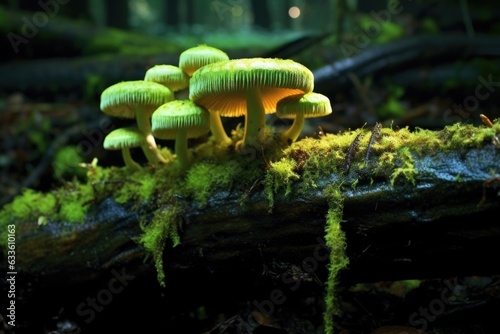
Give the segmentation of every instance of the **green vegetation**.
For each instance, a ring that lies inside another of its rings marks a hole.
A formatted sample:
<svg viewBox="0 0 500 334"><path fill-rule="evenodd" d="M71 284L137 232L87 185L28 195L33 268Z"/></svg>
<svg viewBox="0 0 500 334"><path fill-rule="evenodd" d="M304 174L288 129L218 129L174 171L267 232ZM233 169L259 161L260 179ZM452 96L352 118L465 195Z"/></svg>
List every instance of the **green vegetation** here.
<svg viewBox="0 0 500 334"><path fill-rule="evenodd" d="M330 258L328 279L326 283L326 291L325 302L326 308L324 314L324 325L326 334L332 334L334 331L333 323L334 317L340 315L339 302L334 298L338 296L337 289L338 281L337 283L338 274L341 270L346 268L349 264L349 260L345 253L346 245L345 235L341 227L342 218L343 202L342 193L340 189L340 185L330 185L325 188L324 193L328 200L329 209L326 218L326 229L325 238L327 246L330 248Z"/></svg>
<svg viewBox="0 0 500 334"><path fill-rule="evenodd" d="M178 231L180 223L180 214L178 209L175 205L167 208L162 207L155 211L154 218L150 224L146 224L143 222L142 226L144 233L139 240L139 242L152 257L157 271L158 282L164 287L165 282L165 276L163 266L163 251L168 242L170 241L172 248L180 244L180 239Z"/></svg>

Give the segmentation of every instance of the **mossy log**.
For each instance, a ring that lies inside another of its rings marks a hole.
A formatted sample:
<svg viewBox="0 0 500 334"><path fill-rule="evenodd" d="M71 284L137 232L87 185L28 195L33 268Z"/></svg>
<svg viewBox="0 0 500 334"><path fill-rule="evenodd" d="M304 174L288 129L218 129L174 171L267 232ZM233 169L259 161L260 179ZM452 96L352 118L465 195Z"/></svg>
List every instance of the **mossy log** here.
<svg viewBox="0 0 500 334"><path fill-rule="evenodd" d="M500 251L500 229L497 222L500 154L498 148L500 125L497 121L489 127L456 124L437 131L382 128L378 123L372 130L362 129L302 139L283 149L272 130L264 140L262 149L237 155L230 147L220 147L209 141L191 149L193 164L187 172L175 171L175 160L162 166L150 166L132 174L120 167L101 168L94 162L88 166L88 180L84 183L69 183L48 193L26 192L0 210L1 241L0 268L5 272L16 270L16 303L19 314L36 314L32 317L19 317L18 329L26 328L28 333L53 318L71 319L79 326L101 327L98 319L93 323L89 306L93 297L111 296L103 304L111 300L117 279L128 289L117 297L126 303L112 303L118 313L108 318L114 323L130 312L142 319L177 319L197 305L226 309L231 316L243 312L239 307L241 301L265 302L276 289L298 292L286 294L292 308L302 298L314 297L322 312L315 312L315 322L332 332L336 303L342 298L340 286L349 287L359 282L441 278L500 274L498 266L483 260ZM7 232L15 235L16 259L15 268L7 268L6 248ZM241 138L242 132L234 131L233 144Z"/></svg>
<svg viewBox="0 0 500 334"><path fill-rule="evenodd" d="M498 195L499 179L495 174L500 164L500 151L489 139L477 139L483 142L475 148L462 148L412 155L413 168L409 170L398 169L402 174L372 174L373 165L354 164L364 153L351 154L353 146L349 147L344 163L352 159L352 166L342 172L321 173L308 179L315 184L304 188L304 177L291 181L284 187L275 188L272 207L262 178L237 182L246 186L219 190L209 196L203 204L179 194L175 194L177 210L182 220L179 246L171 247L169 240L162 253L168 287L171 276L181 283L180 277L215 277L232 280L236 275L245 281L262 275L263 268L275 272L292 265L301 267L304 260L315 256L320 259L315 274L324 282L328 261L324 256L329 253L324 240L326 217L329 207L325 189L337 184L343 199L342 227L346 235L349 267L341 273L341 278L347 282L445 277L460 275L500 274L499 267L480 260L500 251L500 229L497 216L500 208ZM173 210L169 203L159 203L157 198L137 204L119 204L109 197L92 206L86 215L85 222L79 224L54 221L39 225L35 218L16 221L16 268L19 274L35 279L42 286L68 286L88 283L114 268L126 266L129 274L140 275L154 272L154 266L138 241L142 231L139 221L148 224L158 212ZM6 253L2 253L0 265L4 271ZM296 156L303 150L299 147L289 153ZM480 135L468 132L474 139ZM320 138L308 141L325 141ZM303 164L299 157L296 163Z"/></svg>

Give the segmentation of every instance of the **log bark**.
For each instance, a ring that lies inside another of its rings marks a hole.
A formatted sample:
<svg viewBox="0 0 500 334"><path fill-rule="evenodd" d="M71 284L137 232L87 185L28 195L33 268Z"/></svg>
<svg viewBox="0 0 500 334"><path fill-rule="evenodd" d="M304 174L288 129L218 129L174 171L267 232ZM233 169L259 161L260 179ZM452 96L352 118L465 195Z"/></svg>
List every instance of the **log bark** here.
<svg viewBox="0 0 500 334"><path fill-rule="evenodd" d="M446 277L457 275L477 275L500 274L500 268L482 260L500 251L500 240L498 182L490 173L499 167L500 153L494 145L489 144L481 148L458 152L451 152L415 158L415 185L402 182L391 186L388 179L379 179L369 183L343 188L344 204L342 227L347 237L347 254L351 261L348 269L342 273L342 279L349 283L382 280ZM329 252L323 242L328 204L322 190L338 180L339 175L332 175L317 180L317 187L298 197L278 194L272 212L261 186L257 184L248 194L248 201L242 206L240 193L222 192L212 196L207 206L201 207L188 199L181 199L184 221L181 234L181 244L173 249L166 245L164 259L167 277L216 277L228 279L236 273L251 280L261 275L264 267L274 272L287 265L301 266L303 260L316 254L320 259L316 274L321 280L325 281L327 260L323 256ZM42 286L85 284L100 277L104 272L126 265L128 272L140 276L154 271L151 261L144 261L145 253L136 241L141 231L138 220L140 216L152 217L154 210L169 210L168 206L156 208L149 203L139 208L120 205L109 198L96 205L88 214L84 224L53 222L38 227L36 220L16 222L17 266L19 274L34 278ZM4 270L6 254L2 252L0 266ZM354 182L356 174L345 178Z"/></svg>

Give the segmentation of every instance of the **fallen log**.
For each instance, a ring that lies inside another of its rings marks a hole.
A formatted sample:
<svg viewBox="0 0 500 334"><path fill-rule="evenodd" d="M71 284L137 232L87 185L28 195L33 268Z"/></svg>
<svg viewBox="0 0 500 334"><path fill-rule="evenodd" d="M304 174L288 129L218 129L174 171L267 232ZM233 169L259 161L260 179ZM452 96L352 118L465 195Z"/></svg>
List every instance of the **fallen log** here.
<svg viewBox="0 0 500 334"><path fill-rule="evenodd" d="M268 147L245 156L232 156L231 149L227 152L236 163L214 156L212 144L194 151L197 161L178 183L168 179L168 166L147 171L160 185L161 192L144 201L121 201L120 192L128 181L133 190L146 176L124 178L123 169L114 170L102 179L92 181L89 207L83 223L72 223L36 212L28 218L16 218L12 207L6 206L0 214L2 225L15 224L17 287L23 296L22 305L47 297L47 290L73 291L90 286L93 293L109 280L110 273L127 275L139 281L152 276L159 269L165 272L165 289L174 304L185 299L185 291L189 288L193 302L199 299L214 298L234 284L243 288L229 298L246 296L256 289L243 289L253 286L264 277L294 286L306 282L312 290L324 290L323 283L328 281L328 267L332 242L326 230L331 222L326 218L333 212L341 213L340 225L345 235L349 265L338 273L339 285L349 286L358 282L373 282L382 280L423 279L475 275L499 275L499 268L478 260L499 252L500 229L497 222L499 178L491 173L499 167L498 137L499 127L498 122L491 128L456 125L437 132L381 129L349 131L343 134L303 139L278 154ZM225 171L239 166L247 171L255 168L252 179L234 178L228 183L217 183ZM190 182L201 175L194 172L199 168L212 189L203 195L204 187L189 188ZM167 230L148 230L152 225L173 223L180 228L176 236ZM160 282L140 287L140 294L159 294ZM157 248L148 248L142 237L150 231L149 240L156 238ZM69 305L75 307L88 292L75 294ZM0 267L7 273L6 249L2 248ZM65 196L81 191L66 184ZM102 172L94 166L89 168L89 174ZM111 187L105 193L98 189L102 184ZM66 295L60 297L50 296L57 300L70 298ZM34 200L32 210L38 210Z"/></svg>
<svg viewBox="0 0 500 334"><path fill-rule="evenodd" d="M470 139L450 149L423 148L427 154L413 153L405 158L394 147L391 137L400 134L405 140L404 146L416 150L409 130L389 131L381 139L394 154L394 166L386 168L382 159L390 159L375 143L372 147L372 163L364 166L363 156L370 146L368 139L358 142L357 152L352 152L353 146L336 147L332 138L345 143L352 142L357 131L342 135L302 140L319 145L330 143L311 157L299 142L285 154L297 163L290 171L296 174L285 180L279 169L279 160L266 169L259 155L252 156L262 175L251 180L240 180L227 189L219 189L204 200L196 200L196 194L179 191L163 203L154 197L139 204L120 204L111 197L92 203L83 223L71 223L49 218L13 219L8 207L2 211L2 224L14 224L17 254L16 267L20 274L35 278L40 286L85 284L99 277L102 273L126 264L129 271L137 275L152 271L151 261L144 262L147 253L138 241L142 232L141 224L149 224L159 212L168 213L175 209L181 222L180 245L172 248L168 238L162 239L166 244L163 255L167 281L173 272L175 276L228 275L235 271L250 276L261 275L262 266L277 267L284 263L301 266L303 260L317 253L326 254L328 247L324 246L326 215L331 208L325 190L334 185L339 188L343 198L342 227L346 234L349 269L341 274L348 282L443 277L458 275L500 274L497 267L485 265L477 259L498 251L500 234L496 214L500 206L497 194L499 179L490 173L498 168L500 155L491 138L495 138L498 124L492 130L464 126ZM341 156L330 169L318 168L318 175L311 175L315 158L330 161L333 153ZM457 137L456 130L443 130L435 134L443 143ZM318 264L318 275L324 281L327 261L321 256L323 264ZM109 180L92 183L95 191L99 182L107 182L114 193L117 185ZM1 267L6 270L6 253L3 249Z"/></svg>

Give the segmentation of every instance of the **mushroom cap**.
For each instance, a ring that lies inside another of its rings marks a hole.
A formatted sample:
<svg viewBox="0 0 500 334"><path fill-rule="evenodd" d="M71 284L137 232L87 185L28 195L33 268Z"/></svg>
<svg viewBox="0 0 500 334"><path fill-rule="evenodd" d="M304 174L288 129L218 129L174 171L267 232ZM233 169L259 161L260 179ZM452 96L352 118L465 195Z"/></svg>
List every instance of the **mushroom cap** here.
<svg viewBox="0 0 500 334"><path fill-rule="evenodd" d="M246 102L246 92L250 89L259 88L262 101L266 114L275 113L277 102L283 98L291 95L304 94L312 91L314 87L314 77L312 72L305 66L292 60L268 58L243 58L224 61L206 65L195 72L191 79L190 86L190 99L211 111L218 111L221 116L234 117L245 115L247 107Z"/></svg>
<svg viewBox="0 0 500 334"><path fill-rule="evenodd" d="M280 118L285 118L292 119L296 117L296 115L301 114L306 118L322 117L332 113L332 108L329 98L319 93L312 92L301 95L294 95L286 97L278 101L276 108L276 115Z"/></svg>
<svg viewBox="0 0 500 334"><path fill-rule="evenodd" d="M146 71L144 81L150 81L159 83L167 87L174 92L187 88L189 85L189 77L182 69L177 66L171 65L155 65Z"/></svg>
<svg viewBox="0 0 500 334"><path fill-rule="evenodd" d="M124 81L113 85L107 88L102 92L101 97L100 107L103 112L111 116L127 118L134 118L136 111L140 108L149 115L157 108L161 105L174 99L174 94L170 89L161 84L155 82L140 80L135 81Z"/></svg>
<svg viewBox="0 0 500 334"><path fill-rule="evenodd" d="M188 76L192 76L194 72L205 65L225 60L229 60L229 56L223 51L213 47L204 44L194 47L190 48L184 51L180 54L179 61L179 66Z"/></svg>
<svg viewBox="0 0 500 334"><path fill-rule="evenodd" d="M106 136L103 143L103 147L108 150L118 150L123 148L127 148L138 147L145 143L145 137L143 133L139 129L130 127L123 128L119 128L112 131Z"/></svg>
<svg viewBox="0 0 500 334"><path fill-rule="evenodd" d="M162 105L153 113L151 121L152 123L152 131L154 136L160 139L175 139L177 130L182 129L187 129L187 138L195 138L207 134L210 130L210 116L208 111L202 107L189 100L175 100Z"/></svg>

